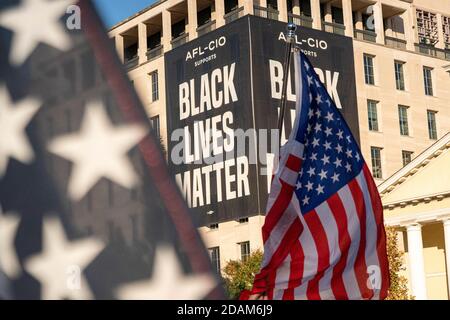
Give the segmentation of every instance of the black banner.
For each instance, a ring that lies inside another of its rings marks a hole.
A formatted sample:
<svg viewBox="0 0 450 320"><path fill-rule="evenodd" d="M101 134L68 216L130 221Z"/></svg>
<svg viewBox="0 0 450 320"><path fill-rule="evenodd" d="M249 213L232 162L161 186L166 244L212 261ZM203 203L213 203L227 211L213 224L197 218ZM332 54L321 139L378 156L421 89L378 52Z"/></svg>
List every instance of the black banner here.
<svg viewBox="0 0 450 320"><path fill-rule="evenodd" d="M168 145L169 165L194 215L199 226L236 219L265 213L265 209L274 155L278 148L272 141L278 141L275 133L282 80L282 67L286 45L284 39L286 23L252 16L247 16L192 41L165 54ZM297 31L296 45L307 54L336 104L340 109L358 141L358 124L352 39L311 29L299 27ZM288 101L285 119L286 132L282 132L282 142L291 130L295 105L294 76L288 87Z"/></svg>
<svg viewBox="0 0 450 320"><path fill-rule="evenodd" d="M315 67L316 72L326 87L328 92L349 125L355 138L359 143L357 102L352 39L347 37L298 26L295 39L295 46L299 48L304 52ZM283 75L283 66L286 47L285 40L286 24L279 21L250 16L252 69L253 89L253 100L256 128L260 129L273 129L277 127ZM257 147L265 149L260 151L258 168L259 176L259 188L262 212L264 212L270 185L273 157L275 148L270 143L268 138L269 145L267 148L260 140ZM287 95L287 101L281 143L286 140L291 130L295 114L295 81L293 76L288 78ZM291 59L291 75L294 71L294 63ZM269 172L268 176L264 175L266 167ZM265 164L263 154L267 155Z"/></svg>

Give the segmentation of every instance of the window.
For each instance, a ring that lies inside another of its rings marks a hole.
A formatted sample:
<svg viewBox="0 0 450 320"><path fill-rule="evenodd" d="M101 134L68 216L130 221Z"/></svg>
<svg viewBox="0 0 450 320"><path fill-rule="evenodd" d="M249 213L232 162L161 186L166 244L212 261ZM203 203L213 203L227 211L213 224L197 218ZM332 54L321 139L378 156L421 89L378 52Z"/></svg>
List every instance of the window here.
<svg viewBox="0 0 450 320"><path fill-rule="evenodd" d="M368 55L364 54L364 64L365 82L366 84L373 85L375 84L374 75L373 58L375 57Z"/></svg>
<svg viewBox="0 0 450 320"><path fill-rule="evenodd" d="M219 247L208 248L209 251L211 262L213 266L214 269L220 274L221 269L220 262L220 251Z"/></svg>
<svg viewBox="0 0 450 320"><path fill-rule="evenodd" d="M126 62L134 59L137 58L138 52L138 42L134 43L125 48L124 53L124 57Z"/></svg>
<svg viewBox="0 0 450 320"><path fill-rule="evenodd" d="M433 140L436 140L437 138L436 119L436 111L428 110L427 111L427 116L428 126L429 138Z"/></svg>
<svg viewBox="0 0 450 320"><path fill-rule="evenodd" d="M159 95L158 76L158 71L154 71L149 74L151 79L151 86L152 102L154 102L158 100L159 99Z"/></svg>
<svg viewBox="0 0 450 320"><path fill-rule="evenodd" d="M161 44L161 31L159 31L147 37L147 48L150 50L159 47Z"/></svg>
<svg viewBox="0 0 450 320"><path fill-rule="evenodd" d="M238 7L238 0L227 0L229 1L225 1L225 14L227 14L237 9Z"/></svg>
<svg viewBox="0 0 450 320"><path fill-rule="evenodd" d="M250 255L250 242L248 241L244 242L239 243L240 248L241 252L241 261L247 261L247 260Z"/></svg>
<svg viewBox="0 0 450 320"><path fill-rule="evenodd" d="M433 96L432 74L432 68L426 67L424 67L423 70L424 86L426 95Z"/></svg>
<svg viewBox="0 0 450 320"><path fill-rule="evenodd" d="M372 100L368 100L367 102L368 112L368 118L369 130L372 131L379 131L378 121L377 108L377 102Z"/></svg>
<svg viewBox="0 0 450 320"><path fill-rule="evenodd" d="M214 224L210 224L209 227L211 230L215 230L219 228L219 227L218 223L212 223Z"/></svg>
<svg viewBox="0 0 450 320"><path fill-rule="evenodd" d="M160 127L159 116L155 116L150 118L150 122L151 124L152 130L156 137L160 137Z"/></svg>
<svg viewBox="0 0 450 320"><path fill-rule="evenodd" d="M371 147L371 153L372 169L372 173L374 178L376 178L381 179L382 177L381 155L381 148L375 147Z"/></svg>
<svg viewBox="0 0 450 320"><path fill-rule="evenodd" d="M404 106L399 106L398 109L399 116L400 134L404 136L408 136L409 134L408 122L408 118L407 113L408 107Z"/></svg>
<svg viewBox="0 0 450 320"><path fill-rule="evenodd" d="M310 0L300 0L300 14L304 16L311 17L312 15L311 5Z"/></svg>
<svg viewBox="0 0 450 320"><path fill-rule="evenodd" d="M243 217L245 218L241 218L237 221L241 224L246 223L248 223L249 220L248 217Z"/></svg>
<svg viewBox="0 0 450 320"><path fill-rule="evenodd" d="M175 39L184 35L185 35L186 29L185 31L186 25L184 18L183 20L177 22L172 25L172 39Z"/></svg>
<svg viewBox="0 0 450 320"><path fill-rule="evenodd" d="M197 12L197 20L198 26L201 26L210 22L211 20L211 6L209 6L204 9Z"/></svg>
<svg viewBox="0 0 450 320"><path fill-rule="evenodd" d="M413 152L404 150L402 150L402 154L403 166L405 166L411 162L412 158Z"/></svg>
<svg viewBox="0 0 450 320"><path fill-rule="evenodd" d="M403 71L404 62L396 61L394 63L395 71L396 89L404 91L405 90L404 77L404 69Z"/></svg>

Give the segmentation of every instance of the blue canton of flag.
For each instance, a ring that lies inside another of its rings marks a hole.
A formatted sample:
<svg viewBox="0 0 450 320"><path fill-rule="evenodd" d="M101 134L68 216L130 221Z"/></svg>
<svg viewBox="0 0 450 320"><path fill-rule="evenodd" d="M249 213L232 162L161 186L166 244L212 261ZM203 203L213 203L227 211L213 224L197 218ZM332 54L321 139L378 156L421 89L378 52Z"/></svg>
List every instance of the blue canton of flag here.
<svg viewBox="0 0 450 320"><path fill-rule="evenodd" d="M296 186L296 195L299 200L301 212L306 214L327 199L354 178L362 169L364 162L356 141L333 101L307 58L302 54L301 72L302 80L302 96L300 117L298 128L305 128L298 130L295 139L304 145L303 162Z"/></svg>

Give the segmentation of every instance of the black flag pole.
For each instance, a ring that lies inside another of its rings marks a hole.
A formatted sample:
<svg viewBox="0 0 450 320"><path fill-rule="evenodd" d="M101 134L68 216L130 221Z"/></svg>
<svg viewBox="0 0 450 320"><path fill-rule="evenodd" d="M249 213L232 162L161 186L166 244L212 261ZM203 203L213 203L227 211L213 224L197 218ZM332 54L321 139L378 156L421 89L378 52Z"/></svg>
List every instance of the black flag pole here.
<svg viewBox="0 0 450 320"><path fill-rule="evenodd" d="M279 141L279 148L281 148L281 137L285 111L286 101L286 96L288 77L290 66L291 57L293 44L295 40L295 34L297 27L294 23L288 23L286 29L287 29L286 36L286 40L287 44L286 48L285 57L283 68L283 79L281 95L280 106L280 113L278 119L278 124L277 129L278 127Z"/></svg>

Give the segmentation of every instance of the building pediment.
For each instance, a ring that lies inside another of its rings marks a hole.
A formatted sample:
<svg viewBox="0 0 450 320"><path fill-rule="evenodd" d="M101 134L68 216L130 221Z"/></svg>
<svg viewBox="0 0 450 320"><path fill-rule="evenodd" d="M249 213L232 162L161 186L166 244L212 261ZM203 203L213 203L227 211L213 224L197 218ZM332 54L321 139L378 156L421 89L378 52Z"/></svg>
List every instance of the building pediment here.
<svg viewBox="0 0 450 320"><path fill-rule="evenodd" d="M384 207L402 206L435 200L440 200L446 197L450 197L450 133L447 134L419 155L414 160L378 186Z"/></svg>

